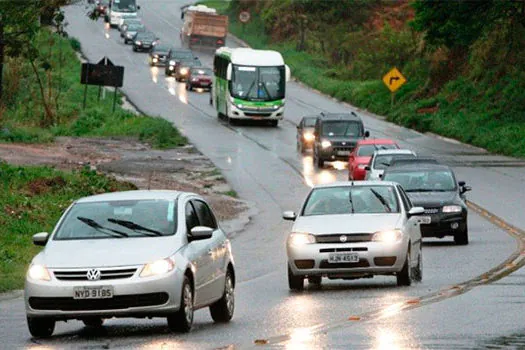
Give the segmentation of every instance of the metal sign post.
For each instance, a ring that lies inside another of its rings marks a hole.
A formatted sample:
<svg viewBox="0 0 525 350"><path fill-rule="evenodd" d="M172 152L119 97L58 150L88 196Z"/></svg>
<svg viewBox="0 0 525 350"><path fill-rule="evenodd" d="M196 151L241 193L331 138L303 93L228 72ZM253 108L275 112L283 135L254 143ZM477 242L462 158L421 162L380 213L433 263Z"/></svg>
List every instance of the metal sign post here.
<svg viewBox="0 0 525 350"><path fill-rule="evenodd" d="M238 18L239 20L242 24L242 30L243 34L245 33L245 29L246 23L248 23L250 21L251 17L251 15L249 11L244 10L240 12Z"/></svg>
<svg viewBox="0 0 525 350"><path fill-rule="evenodd" d="M82 64L81 83L86 85L85 89L83 106L85 109L87 97L87 85L94 85L99 86L98 99L99 100L104 86L111 86L115 88L113 106L113 112L115 111L117 92L117 88L123 86L124 66L116 66L106 57L105 57L96 64L86 63Z"/></svg>

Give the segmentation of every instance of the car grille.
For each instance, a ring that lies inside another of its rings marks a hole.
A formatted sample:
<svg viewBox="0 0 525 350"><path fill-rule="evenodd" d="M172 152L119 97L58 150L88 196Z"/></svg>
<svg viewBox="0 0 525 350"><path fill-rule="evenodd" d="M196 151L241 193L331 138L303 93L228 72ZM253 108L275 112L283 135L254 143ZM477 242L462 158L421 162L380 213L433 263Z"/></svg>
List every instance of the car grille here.
<svg viewBox="0 0 525 350"><path fill-rule="evenodd" d="M366 242L370 242L373 234L364 233L362 234L338 234L320 235L316 236L316 243L339 243L337 244L345 243ZM346 237L346 241L341 241L342 236Z"/></svg>
<svg viewBox="0 0 525 350"><path fill-rule="evenodd" d="M365 259L361 259L359 262L355 263L329 263L328 260L322 260L319 266L319 268L324 269L345 268L359 268L368 267L370 266L369 262Z"/></svg>
<svg viewBox="0 0 525 350"><path fill-rule="evenodd" d="M249 113L245 112L245 115L249 117L267 117L271 116L271 113Z"/></svg>
<svg viewBox="0 0 525 350"><path fill-rule="evenodd" d="M342 252L364 252L368 251L368 248L364 247L358 247L354 248L328 248L320 249L319 252L322 253Z"/></svg>
<svg viewBox="0 0 525 350"><path fill-rule="evenodd" d="M333 147L333 150L336 152L350 152L355 148L353 147L342 147L338 146L340 147Z"/></svg>
<svg viewBox="0 0 525 350"><path fill-rule="evenodd" d="M437 208L423 208L425 209L424 213L427 214L435 214L439 213L440 209L439 207Z"/></svg>
<svg viewBox="0 0 525 350"><path fill-rule="evenodd" d="M133 276L137 270L137 268L122 268L120 269L100 269L100 280L104 280L123 279L129 278ZM68 281L88 281L87 274L90 269L83 269L81 270L54 270L53 273L55 277L59 280Z"/></svg>
<svg viewBox="0 0 525 350"><path fill-rule="evenodd" d="M140 307L162 305L166 303L169 299L169 295L166 293L151 293L147 294L125 295L115 296L109 299L92 299L80 300L69 297L29 297L29 304L33 310L40 310L82 311L101 310L108 310L125 309L133 307Z"/></svg>

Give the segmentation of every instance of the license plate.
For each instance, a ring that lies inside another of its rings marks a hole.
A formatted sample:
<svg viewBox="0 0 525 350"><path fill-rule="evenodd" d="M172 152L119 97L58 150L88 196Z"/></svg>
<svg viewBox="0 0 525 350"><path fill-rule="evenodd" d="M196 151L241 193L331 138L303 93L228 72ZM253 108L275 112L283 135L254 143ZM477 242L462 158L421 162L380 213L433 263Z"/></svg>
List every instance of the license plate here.
<svg viewBox="0 0 525 350"><path fill-rule="evenodd" d="M423 216L419 217L419 222L422 224L430 224L431 222L431 217L429 216Z"/></svg>
<svg viewBox="0 0 525 350"><path fill-rule="evenodd" d="M350 151L339 151L338 150L337 155L344 156L348 156L350 155Z"/></svg>
<svg viewBox="0 0 525 350"><path fill-rule="evenodd" d="M329 255L328 263L354 263L359 262L359 255L355 253L334 253Z"/></svg>
<svg viewBox="0 0 525 350"><path fill-rule="evenodd" d="M74 299L107 299L113 297L113 286L98 286L96 287L74 287L73 295Z"/></svg>

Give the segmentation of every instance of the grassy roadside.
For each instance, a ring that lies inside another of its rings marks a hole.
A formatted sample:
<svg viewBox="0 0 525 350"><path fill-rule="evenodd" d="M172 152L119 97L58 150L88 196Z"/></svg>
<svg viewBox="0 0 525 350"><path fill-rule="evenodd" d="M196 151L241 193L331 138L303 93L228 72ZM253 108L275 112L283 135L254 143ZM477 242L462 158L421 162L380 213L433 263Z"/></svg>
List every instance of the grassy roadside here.
<svg viewBox="0 0 525 350"><path fill-rule="evenodd" d="M395 105L391 107L391 95L380 79L385 72L377 72L377 80L351 80L344 67L332 67L325 58L297 51L295 42L272 43L264 31L264 23L256 13L252 12L251 22L243 26L234 15L230 14L230 32L243 40L255 49L273 49L282 53L295 78L312 87L333 97L374 113L386 116L389 121L423 132L432 132L483 148L496 153L525 158L525 126L523 122L525 101L525 72L502 75L498 73L498 66L475 78L462 76L450 81L431 97L421 97L420 92L425 83L426 77L416 59L412 62L408 62L402 71L409 81L397 92ZM218 1L201 1L212 8ZM222 2L221 11L227 14L226 2Z"/></svg>
<svg viewBox="0 0 525 350"><path fill-rule="evenodd" d="M120 182L91 170L87 169L70 172L63 172L47 167L26 167L12 166L0 161L0 202L2 206L0 213L0 292L22 288L26 269L31 259L40 249L32 244L32 234L44 231L50 233L63 211L76 199L81 197L99 193L137 189L133 184Z"/></svg>
<svg viewBox="0 0 525 350"><path fill-rule="evenodd" d="M172 124L162 118L137 115L122 108L122 95L118 93L116 111L112 113L113 93L108 93L105 99L98 100L98 86L89 86L87 95L86 108L83 110L84 86L80 84L80 76L81 66L75 50L80 50L80 43L75 39L66 39L43 28L38 35L37 44L41 54L37 62L39 77L42 83L42 89L28 60L8 58L4 74L4 106L0 110L0 142L18 142L35 143L52 141L55 136L82 136L135 137L157 148L166 148L184 145L187 141ZM46 114L44 106L47 103L50 113Z"/></svg>

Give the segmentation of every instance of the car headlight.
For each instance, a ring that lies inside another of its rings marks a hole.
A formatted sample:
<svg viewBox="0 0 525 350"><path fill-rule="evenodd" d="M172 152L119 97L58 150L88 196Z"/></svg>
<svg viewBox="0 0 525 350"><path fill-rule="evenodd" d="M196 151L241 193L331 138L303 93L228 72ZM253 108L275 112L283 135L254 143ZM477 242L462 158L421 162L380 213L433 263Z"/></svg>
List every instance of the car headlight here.
<svg viewBox="0 0 525 350"><path fill-rule="evenodd" d="M312 244L316 242L315 237L314 235L307 233L293 232L288 236L288 241L289 245L298 246L304 245L307 244Z"/></svg>
<svg viewBox="0 0 525 350"><path fill-rule="evenodd" d="M327 148L331 146L331 142L327 140L323 140L321 143L321 147L323 148Z"/></svg>
<svg viewBox="0 0 525 350"><path fill-rule="evenodd" d="M181 68L180 70L180 74L185 75L188 73L188 69L186 68Z"/></svg>
<svg viewBox="0 0 525 350"><path fill-rule="evenodd" d="M165 259L161 259L151 263L146 264L140 273L140 277L145 277L156 276L168 273L174 269L175 265L174 261L170 257Z"/></svg>
<svg viewBox="0 0 525 350"><path fill-rule="evenodd" d="M142 42L140 41L135 41L135 44L140 46L141 44L142 46Z"/></svg>
<svg viewBox="0 0 525 350"><path fill-rule="evenodd" d="M155 63L158 62L158 58L155 57L151 60Z"/></svg>
<svg viewBox="0 0 525 350"><path fill-rule="evenodd" d="M442 208L443 213L457 213L462 211L462 207L458 205L447 205Z"/></svg>
<svg viewBox="0 0 525 350"><path fill-rule="evenodd" d="M158 43L155 41L153 43L152 41L152 46L154 46Z"/></svg>
<svg viewBox="0 0 525 350"><path fill-rule="evenodd" d="M192 78L191 81L195 81L194 82L198 81L198 78Z"/></svg>
<svg viewBox="0 0 525 350"><path fill-rule="evenodd" d="M31 265L28 271L28 277L34 280L48 281L52 280L51 279L49 272L45 266L34 264L36 265Z"/></svg>
<svg viewBox="0 0 525 350"><path fill-rule="evenodd" d="M382 231L376 232L372 237L372 241L387 243L394 243L398 242L402 240L403 234L401 230L392 230Z"/></svg>
<svg viewBox="0 0 525 350"><path fill-rule="evenodd" d="M126 34L127 38L131 38L134 36L130 33L128 33Z"/></svg>
<svg viewBox="0 0 525 350"><path fill-rule="evenodd" d="M169 63L169 65L173 66L177 63L173 60L170 60Z"/></svg>
<svg viewBox="0 0 525 350"><path fill-rule="evenodd" d="M305 141L313 141L315 137L313 133L309 132L307 132L303 134L303 137Z"/></svg>
<svg viewBox="0 0 525 350"><path fill-rule="evenodd" d="M173 66L169 66L169 70L174 70L174 67Z"/></svg>

